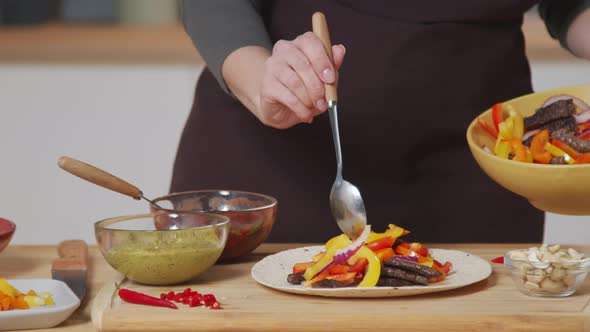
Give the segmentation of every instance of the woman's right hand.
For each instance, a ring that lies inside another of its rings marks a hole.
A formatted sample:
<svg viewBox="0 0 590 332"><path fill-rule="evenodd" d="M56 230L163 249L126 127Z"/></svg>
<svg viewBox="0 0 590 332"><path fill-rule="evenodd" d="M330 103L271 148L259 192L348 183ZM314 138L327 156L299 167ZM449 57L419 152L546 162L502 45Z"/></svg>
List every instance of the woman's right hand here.
<svg viewBox="0 0 590 332"><path fill-rule="evenodd" d="M274 45L271 56L265 61L259 93L256 115L260 121L269 126L280 129L288 128L300 123L311 123L314 117L326 111L328 107L324 93L324 83L335 83L337 76L337 72L344 59L345 49L342 45L332 46L334 64L330 60L320 39L311 32L307 32L291 41L280 40Z"/></svg>

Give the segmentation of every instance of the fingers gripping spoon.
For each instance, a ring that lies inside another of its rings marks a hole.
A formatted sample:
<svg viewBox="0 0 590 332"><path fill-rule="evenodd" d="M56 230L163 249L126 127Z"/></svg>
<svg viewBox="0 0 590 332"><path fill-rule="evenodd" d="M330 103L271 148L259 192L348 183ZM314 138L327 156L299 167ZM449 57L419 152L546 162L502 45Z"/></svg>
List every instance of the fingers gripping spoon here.
<svg viewBox="0 0 590 332"><path fill-rule="evenodd" d="M342 158L339 134L337 111L337 81L333 84L325 84L325 96L329 106L329 114L335 148L337 164L337 173L335 181L331 189L330 196L330 202L331 212L342 232L354 239L358 237L365 227L367 222L365 206L358 188L342 178ZM331 41L325 17L322 13L318 12L313 14L312 21L313 31L319 38L322 42L329 57L333 62Z"/></svg>

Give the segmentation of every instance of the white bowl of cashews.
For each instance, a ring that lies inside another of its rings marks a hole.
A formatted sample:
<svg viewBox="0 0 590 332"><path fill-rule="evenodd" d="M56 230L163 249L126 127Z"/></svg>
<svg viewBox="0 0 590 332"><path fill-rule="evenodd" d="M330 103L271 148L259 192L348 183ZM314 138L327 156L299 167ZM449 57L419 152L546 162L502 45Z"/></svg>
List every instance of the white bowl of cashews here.
<svg viewBox="0 0 590 332"><path fill-rule="evenodd" d="M533 296L554 297L563 297L571 295L583 284L590 269L590 257L571 248L563 248L559 245L549 245L545 244L540 247L534 247L527 249L520 249L507 252L504 256L504 265L511 275L518 289L524 294Z"/></svg>

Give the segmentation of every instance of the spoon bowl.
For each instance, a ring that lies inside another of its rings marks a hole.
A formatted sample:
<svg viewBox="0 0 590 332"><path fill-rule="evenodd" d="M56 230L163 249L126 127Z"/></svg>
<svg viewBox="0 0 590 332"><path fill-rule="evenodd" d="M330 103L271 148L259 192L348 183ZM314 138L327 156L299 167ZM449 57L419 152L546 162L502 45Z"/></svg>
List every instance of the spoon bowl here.
<svg viewBox="0 0 590 332"><path fill-rule="evenodd" d="M341 181L336 181L332 187L330 194L330 205L332 214L336 220L338 225L343 232L354 238L358 237L366 225L366 213L365 206L358 188L347 181L342 179Z"/></svg>

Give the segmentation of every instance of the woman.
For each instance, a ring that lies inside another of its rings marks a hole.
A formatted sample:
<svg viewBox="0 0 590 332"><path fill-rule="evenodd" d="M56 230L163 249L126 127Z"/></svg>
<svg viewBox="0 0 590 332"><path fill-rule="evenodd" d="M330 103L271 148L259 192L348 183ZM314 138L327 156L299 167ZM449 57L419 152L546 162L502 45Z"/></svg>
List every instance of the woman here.
<svg viewBox="0 0 590 332"><path fill-rule="evenodd" d="M382 0L368 1L256 1L184 1L182 8L186 28L208 65L197 84L193 109L184 129L175 163L171 192L209 188L228 188L266 193L279 199L279 215L269 241L320 242L340 232L330 213L328 199L336 168L326 103L323 97L323 83L331 83L339 75L339 115L345 178L360 188L366 205L368 221L376 231L383 231L390 222L410 229L420 242L541 242L543 233L543 212L535 209L526 201L495 184L476 166L465 141L465 128L474 117L494 103L532 92L531 81L521 28L523 13L538 1L493 0L473 2L469 0L404 2ZM590 57L587 31L590 21L589 0L545 1L539 7L552 35L579 56ZM316 10L326 13L333 43L334 65L328 58L319 40L311 32L311 16Z"/></svg>

